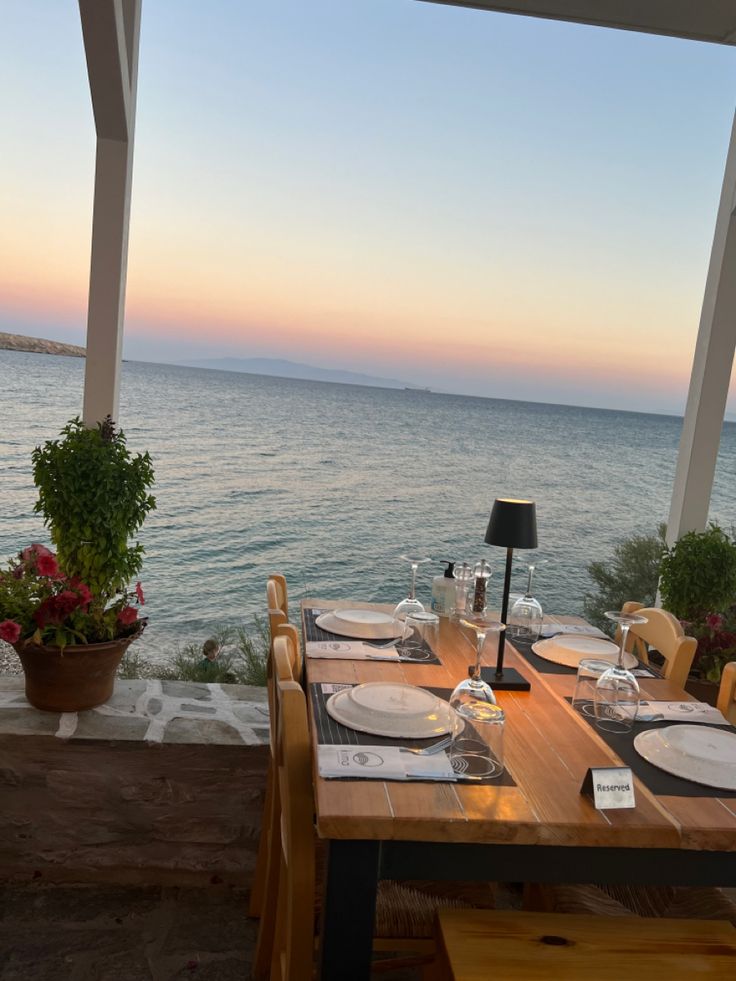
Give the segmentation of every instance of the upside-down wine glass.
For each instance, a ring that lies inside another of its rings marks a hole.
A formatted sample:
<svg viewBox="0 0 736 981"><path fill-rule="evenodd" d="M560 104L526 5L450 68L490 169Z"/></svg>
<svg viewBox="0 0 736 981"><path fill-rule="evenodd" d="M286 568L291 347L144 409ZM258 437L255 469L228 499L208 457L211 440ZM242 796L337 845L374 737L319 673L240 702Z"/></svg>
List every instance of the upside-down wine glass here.
<svg viewBox="0 0 736 981"><path fill-rule="evenodd" d="M541 565L546 563L547 559L536 559L527 563L528 573L528 580L525 594L515 602L508 617L511 634L519 639L533 643L538 640L542 629L543 619L543 611L540 603L532 596L532 587L535 570Z"/></svg>
<svg viewBox="0 0 736 981"><path fill-rule="evenodd" d="M481 679L481 656L488 633L499 634L505 626L486 612L478 613L467 611L459 619L460 624L472 630L476 636L476 660L469 677L460 682L451 695L450 706L454 709L456 721L451 751L451 760L455 769L468 779L480 779L499 776L503 770L502 736L505 718L503 710L498 706L491 686Z"/></svg>
<svg viewBox="0 0 736 981"><path fill-rule="evenodd" d="M411 564L411 579L408 597L400 602L393 612L394 619L405 620L406 616L416 613L421 613L426 612L423 604L416 599L416 576L419 565L430 562L431 558L424 556L417 556L409 554L402 554L401 558Z"/></svg>
<svg viewBox="0 0 736 981"><path fill-rule="evenodd" d="M620 646L617 663L603 673L596 684L595 701L596 724L599 728L615 732L626 732L632 728L637 715L640 695L638 682L634 674L625 667L626 646L629 630L632 625L646 623L646 617L621 611L606 611L605 616L620 626L621 633Z"/></svg>

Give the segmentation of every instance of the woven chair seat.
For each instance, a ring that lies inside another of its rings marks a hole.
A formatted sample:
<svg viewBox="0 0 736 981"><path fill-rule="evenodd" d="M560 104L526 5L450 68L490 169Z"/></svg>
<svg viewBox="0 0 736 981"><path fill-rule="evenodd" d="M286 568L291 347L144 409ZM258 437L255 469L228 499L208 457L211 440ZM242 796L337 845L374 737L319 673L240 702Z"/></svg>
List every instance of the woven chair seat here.
<svg viewBox="0 0 736 981"><path fill-rule="evenodd" d="M429 939L433 937L435 914L438 909L459 909L470 908L470 904L449 896L439 896L426 893L390 880L382 880L378 886L375 920L375 933L377 937L389 939L396 938Z"/></svg>
<svg viewBox="0 0 736 981"><path fill-rule="evenodd" d="M543 887L545 892L545 906L554 911L569 913L588 913L611 916L629 916L633 913L639 916L682 919L709 919L726 920L736 926L736 905L719 888L707 887L600 886L592 885L563 885Z"/></svg>

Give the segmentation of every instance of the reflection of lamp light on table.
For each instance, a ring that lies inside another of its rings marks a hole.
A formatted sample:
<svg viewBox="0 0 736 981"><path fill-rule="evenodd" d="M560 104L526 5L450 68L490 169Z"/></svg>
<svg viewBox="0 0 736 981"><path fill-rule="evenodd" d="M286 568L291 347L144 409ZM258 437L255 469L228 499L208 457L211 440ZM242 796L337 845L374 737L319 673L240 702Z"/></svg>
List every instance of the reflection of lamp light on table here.
<svg viewBox="0 0 736 981"><path fill-rule="evenodd" d="M501 622L506 624L508 611L513 554L514 548L529 549L537 548L536 510L534 501L499 498L494 503L485 537L486 544L507 548L501 616ZM506 630L499 637L497 661L493 676L486 679L494 688L502 690L530 690L530 684L521 674L513 669L503 669Z"/></svg>

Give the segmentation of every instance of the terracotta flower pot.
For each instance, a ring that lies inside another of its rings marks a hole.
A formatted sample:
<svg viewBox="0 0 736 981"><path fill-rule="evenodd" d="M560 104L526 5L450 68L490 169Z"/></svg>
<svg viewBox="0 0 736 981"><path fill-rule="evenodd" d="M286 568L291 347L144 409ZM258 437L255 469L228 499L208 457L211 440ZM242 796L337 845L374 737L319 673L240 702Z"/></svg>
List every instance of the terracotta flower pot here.
<svg viewBox="0 0 736 981"><path fill-rule="evenodd" d="M64 648L20 642L14 646L22 663L25 675L25 693L29 702L38 709L56 712L74 712L92 708L104 703L112 695L117 668L128 646L140 636L146 624L141 620L141 627L132 635L106 642L83 645L69 645Z"/></svg>

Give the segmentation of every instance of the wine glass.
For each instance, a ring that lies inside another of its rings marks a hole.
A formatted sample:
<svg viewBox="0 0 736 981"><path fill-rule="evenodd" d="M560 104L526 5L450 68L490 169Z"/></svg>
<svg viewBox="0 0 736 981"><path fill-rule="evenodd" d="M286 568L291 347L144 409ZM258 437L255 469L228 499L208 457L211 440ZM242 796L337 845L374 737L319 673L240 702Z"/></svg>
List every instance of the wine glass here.
<svg viewBox="0 0 736 981"><path fill-rule="evenodd" d="M635 613L626 613L622 611L607 611L604 616L619 625L621 633L620 638L620 647L617 666L623 670L625 666L625 657L628 634L631 626L637 624L642 624L647 622L647 618Z"/></svg>
<svg viewBox="0 0 736 981"><path fill-rule="evenodd" d="M426 612L424 606L417 600L415 595L416 585L416 576L419 565L432 561L430 557L402 554L401 558L410 563L412 572L409 593L408 597L398 604L393 612L394 619L404 620L407 615Z"/></svg>
<svg viewBox="0 0 736 981"><path fill-rule="evenodd" d="M527 563L528 573L528 580L525 594L514 603L508 618L511 636L533 643L537 641L541 632L543 621L543 611L540 603L532 596L532 588L534 573L537 567L546 563L546 559L536 559Z"/></svg>
<svg viewBox="0 0 736 981"><path fill-rule="evenodd" d="M505 715L497 702L491 686L481 679L481 655L488 633L498 634L505 627L487 613L475 613L468 611L458 621L476 633L476 660L469 678L460 682L451 695L450 704L455 713L455 723L450 754L453 769L467 779L480 779L499 776L503 771L503 730Z"/></svg>
<svg viewBox="0 0 736 981"><path fill-rule="evenodd" d="M595 708L596 724L598 728L614 732L623 732L630 731L636 718L640 699L639 684L634 674L625 667L626 644L630 627L635 624L647 623L646 617L617 611L606 611L605 616L620 626L621 631L620 648L617 662L601 675L596 685L595 700Z"/></svg>

